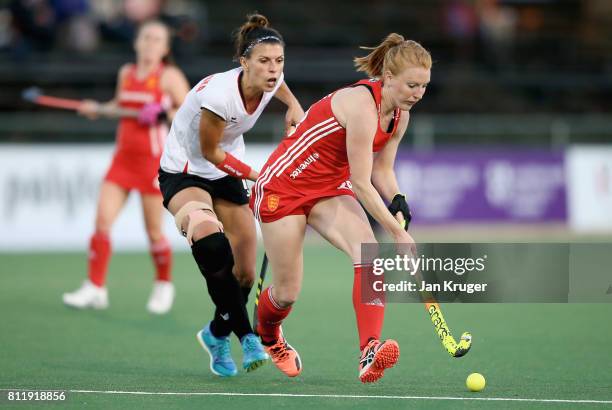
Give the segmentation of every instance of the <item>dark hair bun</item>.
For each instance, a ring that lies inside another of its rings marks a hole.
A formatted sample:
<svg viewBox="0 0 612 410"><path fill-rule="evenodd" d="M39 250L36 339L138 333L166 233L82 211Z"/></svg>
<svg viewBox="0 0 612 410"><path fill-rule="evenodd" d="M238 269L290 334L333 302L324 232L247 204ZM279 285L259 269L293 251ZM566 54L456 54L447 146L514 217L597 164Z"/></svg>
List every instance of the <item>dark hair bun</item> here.
<svg viewBox="0 0 612 410"><path fill-rule="evenodd" d="M279 32L275 30L271 27L268 19L263 15L256 12L247 16L246 22L236 30L234 35L235 39L235 46L236 52L234 58L237 62L242 55L249 54L250 49L249 45L260 38L269 37L275 37L280 44L284 45L283 39ZM268 39L267 42L274 42L274 39Z"/></svg>
<svg viewBox="0 0 612 410"><path fill-rule="evenodd" d="M255 14L248 15L247 18L247 22L256 26L263 27L269 27L269 23L268 19L264 16L260 14L254 13Z"/></svg>

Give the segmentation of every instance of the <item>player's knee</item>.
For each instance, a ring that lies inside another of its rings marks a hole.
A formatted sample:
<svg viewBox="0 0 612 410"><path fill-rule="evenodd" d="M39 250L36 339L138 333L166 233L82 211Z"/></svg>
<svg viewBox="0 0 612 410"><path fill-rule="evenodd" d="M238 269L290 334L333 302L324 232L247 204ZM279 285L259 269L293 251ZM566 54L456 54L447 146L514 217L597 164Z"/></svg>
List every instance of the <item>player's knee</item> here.
<svg viewBox="0 0 612 410"><path fill-rule="evenodd" d="M108 225L100 224L96 223L95 226L95 232L98 233L102 233L106 235L110 235L111 227Z"/></svg>
<svg viewBox="0 0 612 410"><path fill-rule="evenodd" d="M230 268L233 264L233 257L230 245L224 233L218 231L209 234L195 241L192 246L192 254L202 273L206 277L217 274L231 274Z"/></svg>
<svg viewBox="0 0 612 410"><path fill-rule="evenodd" d="M194 243L199 240L206 237L219 232L219 228L217 224L207 221L203 221L194 226L193 230L192 239Z"/></svg>
<svg viewBox="0 0 612 410"><path fill-rule="evenodd" d="M373 235L369 237L366 234L361 241L352 241L349 245L348 250L349 256L353 263L364 263L364 257L372 257L378 255L378 243L376 239ZM362 254L362 244L367 244L366 253L368 254Z"/></svg>
<svg viewBox="0 0 612 410"><path fill-rule="evenodd" d="M240 287L247 288L251 288L255 285L254 284L255 281L253 277L247 277L235 275L236 276L239 283Z"/></svg>
<svg viewBox="0 0 612 410"><path fill-rule="evenodd" d="M250 266L249 267L236 265L234 273L241 287L253 287L255 280L255 271L254 267Z"/></svg>
<svg viewBox="0 0 612 410"><path fill-rule="evenodd" d="M285 308L291 306L297 301L299 293L299 289L294 287L284 286L275 286L273 289L273 296L274 300L281 308Z"/></svg>
<svg viewBox="0 0 612 410"><path fill-rule="evenodd" d="M157 227L155 228L148 228L147 226L146 230L149 241L153 244L156 243L163 238L162 230Z"/></svg>
<svg viewBox="0 0 612 410"><path fill-rule="evenodd" d="M103 217L99 215L96 217L95 224L95 228L96 232L102 232L107 234L111 231L112 222L106 218Z"/></svg>
<svg viewBox="0 0 612 410"><path fill-rule="evenodd" d="M201 239L215 232L223 231L223 227L221 223L217 218L213 208L208 204L204 202L194 201L189 201L182 206L175 214L175 223L178 229L186 238L190 246L197 240Z"/></svg>

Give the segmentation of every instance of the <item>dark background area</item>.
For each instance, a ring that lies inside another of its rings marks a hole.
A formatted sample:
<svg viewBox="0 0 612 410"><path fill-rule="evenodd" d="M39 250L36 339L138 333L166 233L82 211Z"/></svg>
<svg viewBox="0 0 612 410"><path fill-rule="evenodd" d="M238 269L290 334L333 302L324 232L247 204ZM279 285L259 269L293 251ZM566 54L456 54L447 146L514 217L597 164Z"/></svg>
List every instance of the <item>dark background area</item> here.
<svg viewBox="0 0 612 410"><path fill-rule="evenodd" d="M192 85L208 74L234 67L231 32L242 23L247 13L258 10L286 37L286 81L305 107L336 88L363 77L353 69L352 57L363 54L359 45L376 45L391 31L421 42L434 55L432 82L423 101L413 111L413 118L406 143L422 150L442 145L513 144L557 147L570 143L609 141L612 134L612 120L609 115L612 98L612 2L605 0L435 0L320 1L300 2L273 0L263 1L127 0L6 0L0 2L0 142L113 141L114 121L89 122L71 113L36 108L19 99L22 89L36 84L48 94L74 98L111 99L119 66L133 59L132 42L135 28L141 21L157 16L172 26L174 34L174 57L179 67L185 71ZM253 141L273 141L281 138L283 105L273 104L247 139Z"/></svg>

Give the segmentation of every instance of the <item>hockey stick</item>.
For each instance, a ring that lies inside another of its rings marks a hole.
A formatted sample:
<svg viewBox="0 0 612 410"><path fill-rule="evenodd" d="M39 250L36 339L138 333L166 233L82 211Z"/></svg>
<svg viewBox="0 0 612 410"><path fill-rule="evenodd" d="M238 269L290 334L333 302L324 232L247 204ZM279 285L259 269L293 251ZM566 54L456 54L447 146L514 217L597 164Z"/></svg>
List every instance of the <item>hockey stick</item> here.
<svg viewBox="0 0 612 410"><path fill-rule="evenodd" d="M452 335L450 330L442 313L440 306L431 292L422 290L420 294L433 325L436 333L446 351L453 357L461 357L468 353L471 347L472 337L469 332L463 332L458 344ZM420 282L424 281L419 271L415 271L415 278ZM402 220L400 223L403 229L407 230L406 225L406 220Z"/></svg>
<svg viewBox="0 0 612 410"><path fill-rule="evenodd" d="M439 305L433 296L428 292L423 292L425 301L424 301L426 309L434 326L435 331L446 351L453 357L461 357L468 353L471 347L472 337L469 332L463 332L458 343L456 342L445 320Z"/></svg>
<svg viewBox="0 0 612 410"><path fill-rule="evenodd" d="M468 332L463 332L458 343L455 340L450 330L442 313L440 306L430 291L422 291L421 294L426 309L434 326L435 331L446 351L453 357L461 357L468 353L471 347L472 339L472 335ZM420 282L424 281L419 271L415 272L415 278ZM405 228L405 221L402 221L402 227Z"/></svg>
<svg viewBox="0 0 612 410"><path fill-rule="evenodd" d="M259 301L263 286L267 269L268 262L268 258L266 252L264 254L260 271L259 278L256 291L254 308L253 315L252 324L254 332L257 334L258 314L258 307Z"/></svg>
<svg viewBox="0 0 612 410"><path fill-rule="evenodd" d="M22 98L26 101L42 106L61 109L74 110L74 111L79 110L83 103L82 100L62 98L45 95L43 94L42 90L36 87L30 87L22 91ZM133 109L117 108L105 113L107 115L113 117L125 117L138 118L138 111Z"/></svg>

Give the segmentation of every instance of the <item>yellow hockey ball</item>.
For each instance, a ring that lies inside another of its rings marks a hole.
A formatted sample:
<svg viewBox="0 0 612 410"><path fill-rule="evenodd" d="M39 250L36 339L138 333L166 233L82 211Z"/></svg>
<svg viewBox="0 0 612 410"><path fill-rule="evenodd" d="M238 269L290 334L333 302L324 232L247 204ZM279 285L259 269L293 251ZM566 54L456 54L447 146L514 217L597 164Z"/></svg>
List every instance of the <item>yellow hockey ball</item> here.
<svg viewBox="0 0 612 410"><path fill-rule="evenodd" d="M467 377L466 381L466 385L469 390L473 392L477 392L483 390L485 386L485 378L479 373L472 373Z"/></svg>

